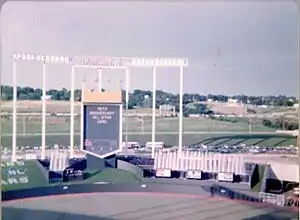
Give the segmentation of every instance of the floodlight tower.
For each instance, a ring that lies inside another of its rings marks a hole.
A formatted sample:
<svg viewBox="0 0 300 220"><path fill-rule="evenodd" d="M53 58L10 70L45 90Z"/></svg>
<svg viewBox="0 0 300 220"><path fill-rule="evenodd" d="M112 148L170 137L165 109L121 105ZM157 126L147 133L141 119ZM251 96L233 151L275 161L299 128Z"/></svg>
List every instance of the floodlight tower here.
<svg viewBox="0 0 300 220"><path fill-rule="evenodd" d="M152 93L152 137L151 141L152 147L152 158L154 158L155 150L155 141L156 123L156 81L157 75L156 77L157 72L157 68L155 64L154 63L153 70L153 76Z"/></svg>
<svg viewBox="0 0 300 220"><path fill-rule="evenodd" d="M182 65L184 64L180 65L180 83L179 100L179 135L178 133L179 137L179 157L180 159L182 155L183 135L183 85L184 77L183 72L184 66Z"/></svg>
<svg viewBox="0 0 300 220"><path fill-rule="evenodd" d="M46 153L46 73L47 75L46 66L49 63L54 63L67 64L72 63L75 58L72 56L60 56L36 54L24 53L14 52L13 55L13 83L13 120L12 143L12 161L16 161L17 135L17 61L33 61L37 62L42 63L42 87L43 85L42 92L42 99L41 97L42 105L42 134L41 138L42 146L41 159L45 159Z"/></svg>
<svg viewBox="0 0 300 220"><path fill-rule="evenodd" d="M12 144L12 158L11 158L13 162L16 161L16 157L17 133L17 70L16 57L14 57L13 62L13 119Z"/></svg>
<svg viewBox="0 0 300 220"><path fill-rule="evenodd" d="M125 111L127 115L128 115L129 105L129 94L130 80L129 82L130 78L130 73L128 68L126 68L125 71L125 84L126 82L125 89L125 93L126 91L125 98ZM125 123L126 121L125 127L126 133L125 137L126 147L128 144L128 124L129 126L128 121L128 116L127 117L126 115L126 119Z"/></svg>
<svg viewBox="0 0 300 220"><path fill-rule="evenodd" d="M16 54L14 54L13 63L13 122L12 143L12 161L16 161L17 157L16 153L17 143L17 69L16 67L17 63L16 63L18 58ZM46 67L47 59L44 59L42 63L42 115L42 132L41 143L42 150L41 159L44 160L46 155ZM22 59L26 60L28 59L24 58Z"/></svg>
<svg viewBox="0 0 300 220"><path fill-rule="evenodd" d="M43 62L42 65L43 65L42 68L42 146L41 159L44 160L45 160L46 154L46 79L46 62Z"/></svg>

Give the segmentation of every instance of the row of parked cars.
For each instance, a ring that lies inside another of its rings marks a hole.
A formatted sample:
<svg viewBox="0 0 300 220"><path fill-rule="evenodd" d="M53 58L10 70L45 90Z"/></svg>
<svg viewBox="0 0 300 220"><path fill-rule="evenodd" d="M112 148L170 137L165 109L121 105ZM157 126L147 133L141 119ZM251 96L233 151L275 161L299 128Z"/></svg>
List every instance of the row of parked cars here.
<svg viewBox="0 0 300 220"><path fill-rule="evenodd" d="M238 145L202 145L192 148L195 150L225 153L254 153L261 154L265 153L272 154L297 154L298 148L295 146L284 146L272 147L258 146L252 145L254 146L248 146L244 144L240 144Z"/></svg>
<svg viewBox="0 0 300 220"><path fill-rule="evenodd" d="M298 153L298 148L295 146L280 146L276 147L254 146L249 146L244 144L232 145L207 145L201 144L203 145L194 146L193 148L185 147L183 149L188 149L192 151L206 151L211 152L228 154L229 153L244 153L261 154L265 153L272 154L281 154L294 155ZM123 154L134 154L151 153L151 148L148 146L139 146L131 149L125 148ZM40 146L17 146L17 154L28 153L36 153L38 152L43 148ZM53 146L46 146L46 150L55 149L62 150L66 150L71 148L67 145L55 145ZM9 148L1 146L2 155L12 154L12 150ZM178 149L177 147L163 146L163 148L168 149L174 149L174 150ZM79 146L74 146L75 150L79 150Z"/></svg>

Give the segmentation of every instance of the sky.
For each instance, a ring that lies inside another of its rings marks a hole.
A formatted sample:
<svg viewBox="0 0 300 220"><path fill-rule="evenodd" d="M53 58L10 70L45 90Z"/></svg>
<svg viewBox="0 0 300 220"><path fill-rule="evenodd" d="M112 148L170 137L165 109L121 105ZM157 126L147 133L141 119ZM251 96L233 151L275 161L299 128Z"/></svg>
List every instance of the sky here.
<svg viewBox="0 0 300 220"><path fill-rule="evenodd" d="M298 14L296 5L293 1L285 0L283 1L216 1L182 2L178 1L170 2L115 1L105 2L8 2L2 7L1 16L1 84L12 84L12 65L11 54L15 51L31 53L62 55L120 56L167 57L187 57L190 65L184 69L184 92L206 94L210 93L215 94L233 95L237 94L256 95L297 95L299 80L297 71L298 61ZM18 86L42 87L42 64L35 62L17 62ZM47 89L70 88L70 79L71 67L67 65L52 64L47 66ZM168 92L179 93L179 68L158 68L157 73L157 87ZM130 90L137 89L147 89L152 90L152 68L130 68ZM124 70L105 70L103 74L104 88L112 90L119 88L121 80L125 81ZM77 69L75 85L79 88L82 80L86 79L88 87L96 87L97 71L90 69Z"/></svg>

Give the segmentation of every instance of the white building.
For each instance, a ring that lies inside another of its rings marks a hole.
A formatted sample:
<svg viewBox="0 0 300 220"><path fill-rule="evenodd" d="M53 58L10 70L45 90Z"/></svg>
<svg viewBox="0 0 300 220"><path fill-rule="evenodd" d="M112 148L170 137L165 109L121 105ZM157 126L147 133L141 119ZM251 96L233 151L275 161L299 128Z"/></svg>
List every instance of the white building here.
<svg viewBox="0 0 300 220"><path fill-rule="evenodd" d="M236 104L240 102L236 99L233 99L229 98L228 100L228 104Z"/></svg>
<svg viewBox="0 0 300 220"><path fill-rule="evenodd" d="M47 95L44 97L45 96L41 96L41 100L45 100L43 99L47 100L50 100L51 99L51 95Z"/></svg>
<svg viewBox="0 0 300 220"><path fill-rule="evenodd" d="M171 105L160 105L159 108L159 115L163 117L168 117L175 116L176 114L175 110L175 106Z"/></svg>

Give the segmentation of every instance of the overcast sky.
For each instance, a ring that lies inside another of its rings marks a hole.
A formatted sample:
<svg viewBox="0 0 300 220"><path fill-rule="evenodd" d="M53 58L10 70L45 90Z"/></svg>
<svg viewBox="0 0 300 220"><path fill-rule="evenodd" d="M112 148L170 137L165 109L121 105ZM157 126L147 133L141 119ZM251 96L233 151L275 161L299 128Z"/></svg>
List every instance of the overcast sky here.
<svg viewBox="0 0 300 220"><path fill-rule="evenodd" d="M3 6L1 15L2 65L2 84L12 84L12 63L9 57L13 51L48 54L75 55L143 56L184 56L189 58L189 67L185 69L184 91L189 92L222 94L273 95L281 94L296 95L298 86L297 67L297 8L293 1L255 1L251 2L221 1L211 2L205 1L184 3L176 2L165 3L139 2L71 2L52 3L26 2L9 2ZM35 63L22 62L17 66L18 72L18 85L22 86L27 85L40 88L42 84L41 72L42 68L41 64ZM49 65L48 70L48 88L70 88L70 67L62 65ZM173 68L158 69L158 84L159 89L177 93L179 89L179 69ZM133 68L131 72L131 90L135 88L144 89L151 89L152 85L151 69L141 68ZM125 78L123 72L119 70L105 70L104 75L105 88L113 89L119 87L119 81ZM80 81L86 76L90 87L95 86L96 70L81 70L76 71L76 86L80 87Z"/></svg>

